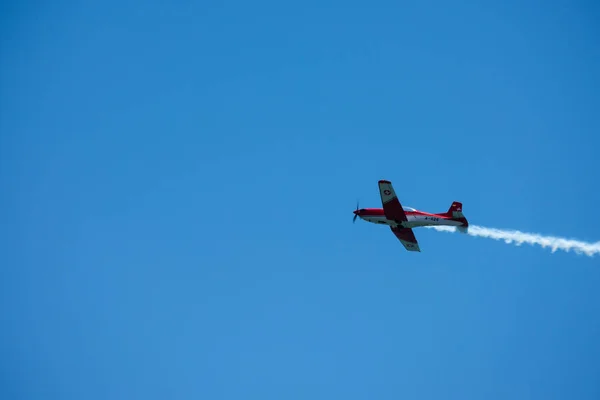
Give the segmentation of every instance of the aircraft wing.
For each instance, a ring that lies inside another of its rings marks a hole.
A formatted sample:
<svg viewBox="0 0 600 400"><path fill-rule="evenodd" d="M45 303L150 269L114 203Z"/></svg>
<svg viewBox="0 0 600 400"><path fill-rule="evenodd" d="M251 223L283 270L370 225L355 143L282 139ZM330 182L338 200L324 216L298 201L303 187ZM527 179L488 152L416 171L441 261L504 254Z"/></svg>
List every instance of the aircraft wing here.
<svg viewBox="0 0 600 400"><path fill-rule="evenodd" d="M407 251L415 251L420 252L419 245L415 236L412 229L410 228L394 227L390 227L395 236L398 238Z"/></svg>
<svg viewBox="0 0 600 400"><path fill-rule="evenodd" d="M396 195L393 187L391 182L384 180L380 180L379 183L380 194L385 216L387 219L396 221L400 222L403 221L407 221L406 215Z"/></svg>

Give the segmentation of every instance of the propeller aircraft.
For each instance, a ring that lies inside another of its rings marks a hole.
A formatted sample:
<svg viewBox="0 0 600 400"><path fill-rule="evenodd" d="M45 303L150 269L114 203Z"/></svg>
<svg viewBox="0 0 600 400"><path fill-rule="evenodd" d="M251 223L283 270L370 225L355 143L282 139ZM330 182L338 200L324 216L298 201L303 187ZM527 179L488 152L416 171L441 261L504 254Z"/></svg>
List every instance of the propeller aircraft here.
<svg viewBox="0 0 600 400"><path fill-rule="evenodd" d="M412 228L428 226L453 226L463 233L467 231L469 224L462 212L462 203L454 201L446 213L430 213L417 210L411 207L403 207L400 203L391 182L386 180L381 180L378 182L383 208L359 208L358 204L354 212L353 223L358 218L373 223L387 225L402 244L406 250L420 252L420 248L417 240L413 232Z"/></svg>

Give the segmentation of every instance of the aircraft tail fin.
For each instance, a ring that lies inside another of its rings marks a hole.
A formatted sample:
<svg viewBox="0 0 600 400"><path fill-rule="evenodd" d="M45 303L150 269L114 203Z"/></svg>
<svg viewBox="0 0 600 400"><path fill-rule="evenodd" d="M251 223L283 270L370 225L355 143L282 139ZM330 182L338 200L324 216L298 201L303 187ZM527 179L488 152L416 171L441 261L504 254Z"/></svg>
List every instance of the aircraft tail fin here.
<svg viewBox="0 0 600 400"><path fill-rule="evenodd" d="M447 212L447 215L453 218L464 218L464 216L462 212L462 203L460 202L454 201L451 205Z"/></svg>
<svg viewBox="0 0 600 400"><path fill-rule="evenodd" d="M446 214L449 217L456 221L462 222L463 225L460 227L459 231L465 233L467 229L469 224L462 211L462 203L460 202L454 201L451 205Z"/></svg>

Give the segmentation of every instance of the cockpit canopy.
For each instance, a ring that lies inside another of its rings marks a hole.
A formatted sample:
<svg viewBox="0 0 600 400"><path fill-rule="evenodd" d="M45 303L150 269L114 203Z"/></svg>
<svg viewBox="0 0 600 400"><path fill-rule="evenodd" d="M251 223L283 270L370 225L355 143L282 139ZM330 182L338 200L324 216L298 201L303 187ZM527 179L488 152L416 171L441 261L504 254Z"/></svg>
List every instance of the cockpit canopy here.
<svg viewBox="0 0 600 400"><path fill-rule="evenodd" d="M411 207L404 206L402 207L404 211L414 212L417 210Z"/></svg>

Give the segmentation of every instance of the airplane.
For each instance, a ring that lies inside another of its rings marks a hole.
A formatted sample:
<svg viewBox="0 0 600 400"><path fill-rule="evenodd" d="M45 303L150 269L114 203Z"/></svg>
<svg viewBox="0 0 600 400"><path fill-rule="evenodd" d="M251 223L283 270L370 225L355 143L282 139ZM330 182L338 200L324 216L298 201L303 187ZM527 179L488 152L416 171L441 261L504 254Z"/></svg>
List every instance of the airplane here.
<svg viewBox="0 0 600 400"><path fill-rule="evenodd" d="M465 233L468 228L468 222L462 212L462 203L454 201L446 213L431 213L419 211L411 207L403 207L400 203L391 182L386 180L381 180L378 182L383 208L358 208L358 203L354 214L353 223L358 217L368 222L379 224L387 225L405 248L406 250L420 252L419 244L413 232L412 228L428 226L454 226L461 232Z"/></svg>

